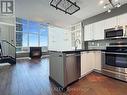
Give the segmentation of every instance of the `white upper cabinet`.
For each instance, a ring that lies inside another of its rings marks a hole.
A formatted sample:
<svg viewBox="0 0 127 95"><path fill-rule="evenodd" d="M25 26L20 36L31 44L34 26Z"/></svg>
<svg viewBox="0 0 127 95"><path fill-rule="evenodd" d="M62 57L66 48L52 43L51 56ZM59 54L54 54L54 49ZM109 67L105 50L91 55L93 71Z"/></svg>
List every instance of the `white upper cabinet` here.
<svg viewBox="0 0 127 95"><path fill-rule="evenodd" d="M93 37L93 24L88 24L90 25L86 25L84 29L84 40L87 41L95 39Z"/></svg>
<svg viewBox="0 0 127 95"><path fill-rule="evenodd" d="M119 21L120 23L119 18L120 17L117 16L104 20L90 24L85 26L84 31L85 32L84 35L84 40L86 41L93 40L97 40L104 39L104 31L105 29L114 28L119 25ZM121 24L123 22L121 19ZM122 18L121 16L120 18Z"/></svg>
<svg viewBox="0 0 127 95"><path fill-rule="evenodd" d="M105 20L104 20L94 23L87 25L84 27L84 33L85 31L84 35L84 39L85 41L96 40L104 39L104 31L105 29L114 28L117 26L124 26L124 28L127 24L127 13L125 14L124 14L110 18L109 18Z"/></svg>
<svg viewBox="0 0 127 95"><path fill-rule="evenodd" d="M104 25L104 21L101 21L91 24L85 26L85 30L84 37L85 41L94 40L104 39L104 29L105 29Z"/></svg>
<svg viewBox="0 0 127 95"><path fill-rule="evenodd" d="M94 40L104 39L104 21L100 21L93 24L93 34Z"/></svg>
<svg viewBox="0 0 127 95"><path fill-rule="evenodd" d="M127 13L119 16L118 15L119 20L117 21L119 21L119 25L122 26L123 26L127 25Z"/></svg>
<svg viewBox="0 0 127 95"><path fill-rule="evenodd" d="M107 19L103 21L104 23L104 27L105 29L114 28L116 26L118 26L118 16L117 16L115 17L114 17Z"/></svg>

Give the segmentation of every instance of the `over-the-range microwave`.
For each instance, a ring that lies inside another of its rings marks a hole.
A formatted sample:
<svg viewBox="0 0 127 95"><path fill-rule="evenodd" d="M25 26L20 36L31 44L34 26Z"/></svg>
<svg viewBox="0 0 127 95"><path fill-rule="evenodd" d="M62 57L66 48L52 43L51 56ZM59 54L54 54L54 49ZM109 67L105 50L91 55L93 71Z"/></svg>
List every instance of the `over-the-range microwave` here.
<svg viewBox="0 0 127 95"><path fill-rule="evenodd" d="M107 29L104 30L105 34L105 36L104 34L105 39L110 38L121 38L119 37L123 38L121 37L127 37L127 26L124 27L120 26L121 27Z"/></svg>

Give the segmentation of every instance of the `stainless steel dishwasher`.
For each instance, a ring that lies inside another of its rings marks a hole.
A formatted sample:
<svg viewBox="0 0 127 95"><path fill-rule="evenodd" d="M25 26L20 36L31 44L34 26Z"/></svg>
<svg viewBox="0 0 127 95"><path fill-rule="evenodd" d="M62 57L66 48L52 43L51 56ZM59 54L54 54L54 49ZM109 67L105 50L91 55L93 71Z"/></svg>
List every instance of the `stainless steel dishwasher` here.
<svg viewBox="0 0 127 95"><path fill-rule="evenodd" d="M65 89L72 83L78 80L79 79L81 74L80 75L81 70L80 67L81 69L80 64L80 52L74 52L76 51L71 52L67 51L69 52L54 52L50 54L50 63L49 65L50 69L49 78L57 84L57 86L58 86L63 89Z"/></svg>
<svg viewBox="0 0 127 95"><path fill-rule="evenodd" d="M80 78L81 67L80 64L80 53L73 53L71 54L66 54L65 65L65 70L64 68L65 72L65 85L68 85L74 82Z"/></svg>

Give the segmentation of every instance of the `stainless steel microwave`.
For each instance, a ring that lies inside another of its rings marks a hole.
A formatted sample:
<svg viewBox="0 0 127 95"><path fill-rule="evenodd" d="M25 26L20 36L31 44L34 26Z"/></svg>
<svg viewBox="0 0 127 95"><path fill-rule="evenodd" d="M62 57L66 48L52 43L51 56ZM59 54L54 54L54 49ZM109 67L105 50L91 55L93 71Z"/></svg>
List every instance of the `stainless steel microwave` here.
<svg viewBox="0 0 127 95"><path fill-rule="evenodd" d="M114 28L106 29L104 30L105 34L105 36L104 34L105 39L110 38L114 38L127 37L127 29L122 27L117 27L119 28Z"/></svg>

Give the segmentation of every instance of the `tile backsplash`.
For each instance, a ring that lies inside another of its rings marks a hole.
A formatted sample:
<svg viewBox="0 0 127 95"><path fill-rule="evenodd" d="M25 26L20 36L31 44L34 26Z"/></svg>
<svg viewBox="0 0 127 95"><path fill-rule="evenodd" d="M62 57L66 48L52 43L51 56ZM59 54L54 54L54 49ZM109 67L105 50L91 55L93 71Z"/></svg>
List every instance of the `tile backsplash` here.
<svg viewBox="0 0 127 95"><path fill-rule="evenodd" d="M98 40L88 41L84 42L84 46L86 50L89 49L87 50L92 49L107 49L105 48L111 44L109 43L115 43L122 42L126 42L127 44L127 38L122 39L124 38L121 38L117 39L112 39Z"/></svg>

